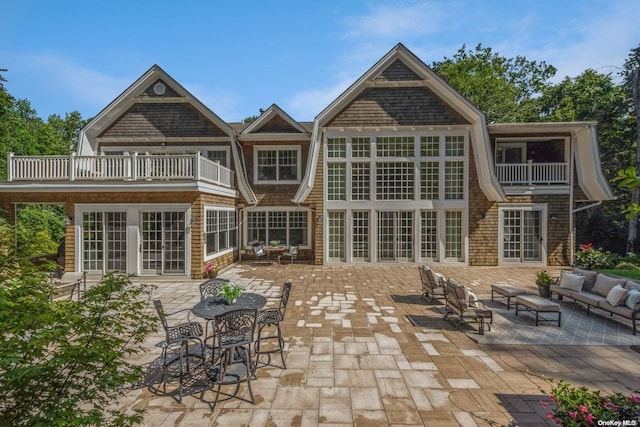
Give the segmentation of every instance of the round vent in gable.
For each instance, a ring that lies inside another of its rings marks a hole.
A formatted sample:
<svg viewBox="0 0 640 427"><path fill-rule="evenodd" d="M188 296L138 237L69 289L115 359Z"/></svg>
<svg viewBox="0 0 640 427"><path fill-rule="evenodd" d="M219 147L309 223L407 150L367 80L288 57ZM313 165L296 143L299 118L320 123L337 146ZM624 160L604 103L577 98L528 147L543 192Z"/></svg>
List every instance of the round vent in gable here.
<svg viewBox="0 0 640 427"><path fill-rule="evenodd" d="M165 93L166 89L166 88L164 84L160 82L158 82L153 86L153 90L156 95L162 95Z"/></svg>

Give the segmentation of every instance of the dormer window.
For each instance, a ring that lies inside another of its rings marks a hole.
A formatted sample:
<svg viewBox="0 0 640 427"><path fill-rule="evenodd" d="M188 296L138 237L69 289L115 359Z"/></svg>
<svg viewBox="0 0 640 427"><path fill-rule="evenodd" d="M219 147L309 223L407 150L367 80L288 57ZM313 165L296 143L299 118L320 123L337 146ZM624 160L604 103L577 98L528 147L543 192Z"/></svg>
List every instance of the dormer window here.
<svg viewBox="0 0 640 427"><path fill-rule="evenodd" d="M256 161L255 172L255 182L260 184L281 183L298 183L300 179L300 146L285 146L275 147L271 146L269 147L255 147L255 157Z"/></svg>

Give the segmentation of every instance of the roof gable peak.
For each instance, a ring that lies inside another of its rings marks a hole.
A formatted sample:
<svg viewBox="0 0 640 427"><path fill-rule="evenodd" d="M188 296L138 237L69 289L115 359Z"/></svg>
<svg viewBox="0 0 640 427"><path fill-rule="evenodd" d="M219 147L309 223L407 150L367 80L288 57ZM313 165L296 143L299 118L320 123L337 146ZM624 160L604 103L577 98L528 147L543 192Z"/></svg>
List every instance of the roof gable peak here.
<svg viewBox="0 0 640 427"><path fill-rule="evenodd" d="M261 115L240 133L244 135L259 133L297 133L308 134L307 130L302 126L283 110L279 106L274 103L266 110L261 112Z"/></svg>

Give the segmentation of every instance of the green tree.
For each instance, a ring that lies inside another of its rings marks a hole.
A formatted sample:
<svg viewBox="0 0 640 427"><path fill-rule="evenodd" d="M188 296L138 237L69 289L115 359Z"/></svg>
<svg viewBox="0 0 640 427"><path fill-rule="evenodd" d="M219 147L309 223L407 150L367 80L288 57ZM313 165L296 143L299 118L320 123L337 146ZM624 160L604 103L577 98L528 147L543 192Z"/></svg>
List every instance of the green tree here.
<svg viewBox="0 0 640 427"><path fill-rule="evenodd" d="M0 221L0 298L0 426L102 425L125 426L141 423L143 411L138 409L126 414L113 409L113 405L124 395L125 387L139 380L144 374L143 367L128 362L131 356L141 351L139 345L156 326L158 320L147 311L153 286L147 285L134 285L127 276L106 275L100 283L86 291L79 301L51 301L52 287L46 283L45 274L28 261L32 254L11 244L13 229L4 221Z"/></svg>
<svg viewBox="0 0 640 427"><path fill-rule="evenodd" d="M530 61L522 56L507 58L498 54L490 48L478 44L474 50L468 49L464 44L454 56L432 64L431 68L474 105L485 113L488 122L515 122L539 120L539 108L536 98L549 84L549 79L555 75L556 69L544 62Z"/></svg>

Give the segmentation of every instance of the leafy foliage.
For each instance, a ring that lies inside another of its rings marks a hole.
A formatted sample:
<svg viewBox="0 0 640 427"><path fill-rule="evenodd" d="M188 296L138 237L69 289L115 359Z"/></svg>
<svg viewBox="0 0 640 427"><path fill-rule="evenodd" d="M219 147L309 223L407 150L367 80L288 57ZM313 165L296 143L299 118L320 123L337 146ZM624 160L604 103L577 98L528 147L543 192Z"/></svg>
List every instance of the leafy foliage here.
<svg viewBox="0 0 640 427"><path fill-rule="evenodd" d="M86 291L78 301L50 301L53 289L47 282L45 274L28 261L32 254L11 245L13 230L4 221L0 221L0 244L4 249L0 254L0 383L0 425L14 426L55 425L103 425L124 426L140 423L143 412L139 410L126 414L112 409L112 405L124 395L124 387L138 380L144 374L143 368L126 361L140 350L139 345L156 326L157 319L147 311L152 285L133 285L128 276L106 275L100 283Z"/></svg>
<svg viewBox="0 0 640 427"><path fill-rule="evenodd" d="M611 268L613 265L613 257L610 252L606 252L601 249L596 249L591 242L579 245L579 250L575 253L576 264L588 269L596 269Z"/></svg>

